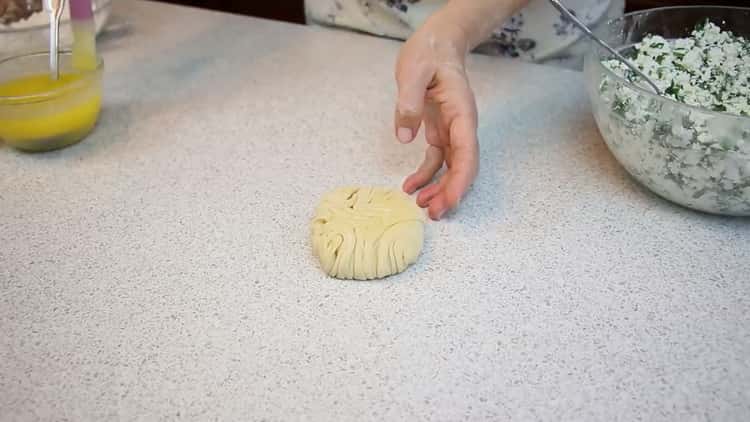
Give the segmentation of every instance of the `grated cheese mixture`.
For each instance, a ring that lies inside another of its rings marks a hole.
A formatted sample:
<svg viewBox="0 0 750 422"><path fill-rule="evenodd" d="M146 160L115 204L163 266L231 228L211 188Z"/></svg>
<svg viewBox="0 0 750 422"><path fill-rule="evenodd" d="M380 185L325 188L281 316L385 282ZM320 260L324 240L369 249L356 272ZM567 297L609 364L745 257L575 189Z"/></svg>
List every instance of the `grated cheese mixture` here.
<svg viewBox="0 0 750 422"><path fill-rule="evenodd" d="M689 38L667 39L653 34L625 51L626 55L665 92L665 96L675 101L699 108L684 107L634 89L631 84L638 84L650 92L646 84L625 66L614 60L605 60L602 64L628 82L600 70L587 75L596 79L592 94L593 109L600 128L609 148L628 171L642 183L660 195L687 206L704 211L736 215L750 215L750 41L723 30L713 23L706 22L695 29Z"/></svg>

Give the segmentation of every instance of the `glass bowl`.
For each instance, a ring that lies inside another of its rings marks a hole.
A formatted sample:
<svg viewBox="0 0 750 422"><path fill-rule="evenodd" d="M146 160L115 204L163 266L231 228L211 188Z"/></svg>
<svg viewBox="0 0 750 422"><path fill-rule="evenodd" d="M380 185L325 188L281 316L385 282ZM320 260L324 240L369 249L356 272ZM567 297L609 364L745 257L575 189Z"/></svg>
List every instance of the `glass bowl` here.
<svg viewBox="0 0 750 422"><path fill-rule="evenodd" d="M20 150L31 152L49 151L77 143L88 135L93 129L97 121L101 107L103 62L99 58L97 68L89 71L75 70L72 65L72 56L70 52L61 52L60 57L60 79L53 84L49 77L49 56L46 52L16 56L0 61L0 140L9 145Z"/></svg>
<svg viewBox="0 0 750 422"><path fill-rule="evenodd" d="M750 216L750 118L687 105L655 94L618 76L602 64L611 57L605 50L593 44L584 61L586 86L597 125L608 147L620 164L638 181L657 194L671 201L696 210L723 215ZM660 35L667 39L688 37L695 26L709 20L724 30L750 39L750 8L703 6L668 7L627 14L600 28L597 34L617 49L628 49L648 35Z"/></svg>
<svg viewBox="0 0 750 422"><path fill-rule="evenodd" d="M28 19L6 25L0 24L0 59L14 55L36 51L42 51L48 48L49 38L49 25L47 13L42 11L31 15ZM97 35L101 32L108 21L112 10L112 0L92 0L92 5L96 30ZM68 2L65 2L62 18L60 24L60 48L71 48L73 36L69 19Z"/></svg>

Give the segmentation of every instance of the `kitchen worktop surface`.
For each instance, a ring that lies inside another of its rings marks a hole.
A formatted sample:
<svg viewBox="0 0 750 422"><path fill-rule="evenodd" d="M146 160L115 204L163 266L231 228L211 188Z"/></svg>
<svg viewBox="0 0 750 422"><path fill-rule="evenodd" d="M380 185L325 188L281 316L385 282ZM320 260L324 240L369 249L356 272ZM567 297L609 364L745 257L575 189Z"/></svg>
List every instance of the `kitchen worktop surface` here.
<svg viewBox="0 0 750 422"><path fill-rule="evenodd" d="M598 136L579 73L485 57L471 56L469 67L480 110L481 173L459 210L444 221L427 223L425 248L417 264L398 276L380 282L345 282L326 278L310 253L309 220L322 193L341 185L397 186L422 158L423 140L404 146L395 141L392 128L394 100L393 64L400 43L336 30L298 26L153 3L123 1L114 8L119 25L100 39L106 70L104 110L97 131L79 145L53 153L28 155L0 146L0 420L411 420L750 420L750 220L703 215L670 204L641 188L618 166Z"/></svg>

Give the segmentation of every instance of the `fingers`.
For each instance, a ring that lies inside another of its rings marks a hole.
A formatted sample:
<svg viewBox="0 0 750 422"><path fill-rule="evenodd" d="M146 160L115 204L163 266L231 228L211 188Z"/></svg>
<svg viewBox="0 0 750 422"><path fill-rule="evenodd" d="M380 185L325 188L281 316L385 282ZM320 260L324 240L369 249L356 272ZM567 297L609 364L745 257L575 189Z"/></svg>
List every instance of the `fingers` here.
<svg viewBox="0 0 750 422"><path fill-rule="evenodd" d="M394 120L396 135L400 142L405 143L411 142L417 134L423 115L426 91L434 75L434 69L424 62L416 61L406 61L400 60L397 67L396 78L398 89L398 97Z"/></svg>
<svg viewBox="0 0 750 422"><path fill-rule="evenodd" d="M445 177L441 177L438 181L422 189L417 196L416 204L422 208L428 208L433 200L443 189L447 179Z"/></svg>
<svg viewBox="0 0 750 422"><path fill-rule="evenodd" d="M425 159L418 169L406 179L403 185L403 189L407 194L411 194L428 183L439 170L442 166L443 160L443 155L441 150L437 147L429 145L425 153Z"/></svg>
<svg viewBox="0 0 750 422"><path fill-rule="evenodd" d="M425 104L424 113L425 133L425 137L428 144L442 148L449 144L450 139L447 127L443 121L439 106L439 105L432 101L428 100Z"/></svg>
<svg viewBox="0 0 750 422"><path fill-rule="evenodd" d="M450 127L451 145L451 165L446 173L441 179L440 183L441 189L429 199L429 216L437 221L448 211L457 206L475 179L478 171L478 143L476 137L476 127L471 118L457 118Z"/></svg>
<svg viewBox="0 0 750 422"><path fill-rule="evenodd" d="M427 184L442 167L445 156L441 147L447 142L447 136L440 138L439 121L439 112L435 103L428 103L424 110L425 135L428 145L425 154L425 159L416 172L409 176L405 181L402 189L410 195Z"/></svg>
<svg viewBox="0 0 750 422"><path fill-rule="evenodd" d="M435 121L427 117L427 113L424 120L425 128L425 139L428 145L440 147L442 144L440 139L438 130Z"/></svg>

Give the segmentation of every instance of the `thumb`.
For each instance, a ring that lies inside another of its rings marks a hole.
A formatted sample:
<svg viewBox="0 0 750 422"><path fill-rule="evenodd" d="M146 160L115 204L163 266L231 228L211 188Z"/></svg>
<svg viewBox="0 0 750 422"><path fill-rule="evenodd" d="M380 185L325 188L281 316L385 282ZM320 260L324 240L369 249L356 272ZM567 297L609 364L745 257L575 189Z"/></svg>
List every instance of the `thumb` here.
<svg viewBox="0 0 750 422"><path fill-rule="evenodd" d="M433 78L434 72L432 68L424 63L418 64L411 62L404 63L403 61L399 61L396 72L396 80L398 88L398 98L396 106L395 119L394 119L396 135L400 142L405 143L411 142L417 135L423 116L426 91Z"/></svg>

